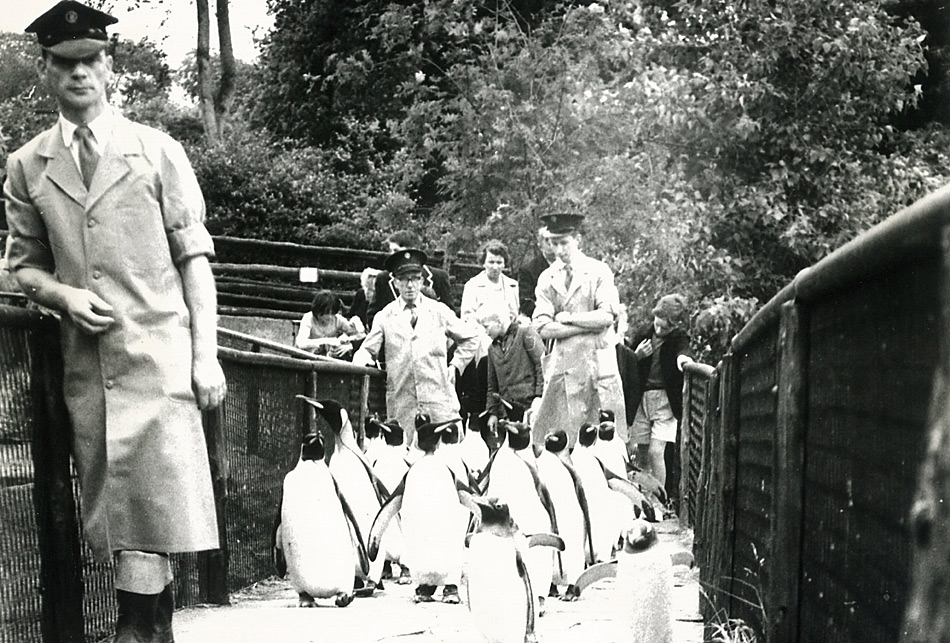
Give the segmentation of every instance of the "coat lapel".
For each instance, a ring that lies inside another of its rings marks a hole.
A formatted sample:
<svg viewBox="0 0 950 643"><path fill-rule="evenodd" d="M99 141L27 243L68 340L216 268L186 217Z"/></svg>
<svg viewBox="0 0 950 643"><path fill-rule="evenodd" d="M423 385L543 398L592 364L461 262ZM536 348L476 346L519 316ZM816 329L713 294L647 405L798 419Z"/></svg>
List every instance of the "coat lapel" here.
<svg viewBox="0 0 950 643"><path fill-rule="evenodd" d="M46 131L47 137L38 154L48 159L46 170L47 177L80 206L86 201L87 191L78 168L68 149L63 142L60 125L58 124Z"/></svg>
<svg viewBox="0 0 950 643"><path fill-rule="evenodd" d="M124 119L117 117L113 137L102 152L85 204L87 210L91 209L100 198L130 172L131 168L126 156L139 155L143 153L141 142Z"/></svg>

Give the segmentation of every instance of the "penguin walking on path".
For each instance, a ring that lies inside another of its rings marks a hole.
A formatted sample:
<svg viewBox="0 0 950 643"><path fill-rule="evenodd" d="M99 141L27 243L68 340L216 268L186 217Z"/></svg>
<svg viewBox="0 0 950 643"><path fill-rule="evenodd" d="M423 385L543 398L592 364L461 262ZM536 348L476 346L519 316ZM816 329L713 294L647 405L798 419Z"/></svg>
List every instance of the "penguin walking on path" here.
<svg viewBox="0 0 950 643"><path fill-rule="evenodd" d="M556 555L555 571L550 596L558 595L557 585L568 585L562 599L572 600L574 593L573 584L586 567L590 527L589 513L586 504L586 497L572 468L557 455L566 449L568 439L566 433L562 430L546 434L545 449L537 458L538 476L549 492L559 533L565 544L564 550Z"/></svg>
<svg viewBox="0 0 950 643"><path fill-rule="evenodd" d="M376 457L371 462L373 470L386 490L395 490L409 470L409 465L406 459L407 453L404 431L396 420L390 419L383 422L376 422L375 430L379 432L381 445L376 446L374 450ZM395 576L397 584L408 584L412 582L403 558L404 540L399 519L391 523L385 535L387 543L386 560L384 567L384 579L387 568L390 575ZM393 564L398 564L398 574L394 571Z"/></svg>
<svg viewBox="0 0 950 643"><path fill-rule="evenodd" d="M326 420L331 430L330 437L333 441L332 448L327 449L327 464L342 494L353 511L361 534L369 534L374 520L388 492L381 483L358 446L347 411L335 400L316 400L299 394L297 397L307 402ZM369 571L364 579L359 573L357 597L371 596L376 589L382 589L381 579L385 557L380 557L370 563ZM383 548L388 551L388 540Z"/></svg>
<svg viewBox="0 0 950 643"><path fill-rule="evenodd" d="M536 602L538 592L532 586L526 559L530 547L538 545L563 550L564 541L554 534L536 534L528 538L520 532L511 516L508 506L495 498L473 498L479 509L478 527L469 542L466 570L468 605L476 628L488 643L533 643L537 640L535 634L535 621L538 608Z"/></svg>
<svg viewBox="0 0 950 643"><path fill-rule="evenodd" d="M460 604L458 589L463 568L465 536L468 527L472 495L463 484L459 484L444 458L438 454L443 436L456 420L433 422L426 416L420 416L416 429L417 443L423 454L413 464L375 519L369 536L368 551L371 560L379 554L381 539L392 519L400 515L404 543L403 558L416 584L415 603L434 602L436 587L443 586L442 603Z"/></svg>
<svg viewBox="0 0 950 643"><path fill-rule="evenodd" d="M313 433L303 436L298 464L285 477L274 530L275 561L280 576L289 575L290 583L298 593L300 607L313 607L315 598L334 598L337 606L345 608L354 598L354 568L359 563L364 573L368 568L364 546L352 511L340 492L324 460L324 447L320 435Z"/></svg>
<svg viewBox="0 0 950 643"><path fill-rule="evenodd" d="M659 544L654 527L647 521L638 518L624 534L622 550L618 554L617 560L592 566L585 571L577 581L578 594L595 582L604 578L616 578L613 601L618 617L618 622L622 623L626 633L623 640L638 643L672 643L672 596L673 579L672 570L673 554Z"/></svg>
<svg viewBox="0 0 950 643"><path fill-rule="evenodd" d="M520 530L526 534L557 532L556 518L553 514L549 493L538 478L537 473L517 452L530 447L531 430L523 423L502 421L498 425L504 438L488 469L486 496L497 498L508 507L512 518ZM525 553L525 559L538 600L538 616L544 615L544 599L549 593L554 571L554 553L544 548Z"/></svg>

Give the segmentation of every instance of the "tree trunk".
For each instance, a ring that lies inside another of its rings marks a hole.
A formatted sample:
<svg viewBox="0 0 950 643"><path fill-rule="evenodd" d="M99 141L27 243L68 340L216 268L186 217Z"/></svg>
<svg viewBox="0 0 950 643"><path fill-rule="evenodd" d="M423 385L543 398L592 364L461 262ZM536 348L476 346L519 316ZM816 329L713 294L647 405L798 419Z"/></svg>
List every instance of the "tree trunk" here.
<svg viewBox="0 0 950 643"><path fill-rule="evenodd" d="M214 98L215 113L219 136L223 135L223 127L227 120L233 100L235 91L235 78L236 72L230 26L229 9L229 0L217 0L216 13L220 52L221 75L218 88Z"/></svg>
<svg viewBox="0 0 950 643"><path fill-rule="evenodd" d="M212 142L218 142L220 139L216 116L213 86L213 72L210 54L210 14L208 0L196 0L198 25L198 38L196 54L199 88L199 102L206 139Z"/></svg>

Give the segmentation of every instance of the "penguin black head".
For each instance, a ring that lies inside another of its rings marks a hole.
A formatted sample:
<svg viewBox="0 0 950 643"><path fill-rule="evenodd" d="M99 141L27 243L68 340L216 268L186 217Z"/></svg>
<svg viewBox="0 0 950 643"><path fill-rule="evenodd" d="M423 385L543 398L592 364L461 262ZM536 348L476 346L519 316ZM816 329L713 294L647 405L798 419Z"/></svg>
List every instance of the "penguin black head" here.
<svg viewBox="0 0 950 643"><path fill-rule="evenodd" d="M404 431L400 424L395 420L388 420L380 424L383 437L387 445L392 446L402 446L404 443Z"/></svg>
<svg viewBox="0 0 950 643"><path fill-rule="evenodd" d="M602 422L599 427L598 432L598 436L600 440L605 441L609 441L613 439L615 434L615 426L613 422Z"/></svg>
<svg viewBox="0 0 950 643"><path fill-rule="evenodd" d="M592 425L588 423L583 423L580 428L578 435L578 443L586 447L593 445L598 436L598 427Z"/></svg>
<svg viewBox="0 0 950 643"><path fill-rule="evenodd" d="M567 434L563 429L548 433L545 437L545 449L550 452L556 454L561 452L566 448L568 441Z"/></svg>
<svg viewBox="0 0 950 643"><path fill-rule="evenodd" d="M508 505L502 502L497 498L481 498L477 497L473 499L481 511L481 530L493 528L511 529L515 526L511 517Z"/></svg>
<svg viewBox="0 0 950 643"><path fill-rule="evenodd" d="M531 442L531 429L522 422L509 422L507 425L508 440L509 444L513 450L518 451L522 450L530 446Z"/></svg>
<svg viewBox="0 0 950 643"><path fill-rule="evenodd" d="M601 424L605 422L615 423L615 415L613 410L607 409L600 409L599 413L598 422Z"/></svg>
<svg viewBox="0 0 950 643"><path fill-rule="evenodd" d="M368 417L367 417L364 423L364 437L369 440L379 438L382 431L382 424L377 416L374 414Z"/></svg>
<svg viewBox="0 0 950 643"><path fill-rule="evenodd" d="M418 414L415 420L418 446L423 451L427 453L433 452L442 440L442 434L448 429L448 425L452 424L458 420L458 418L440 422L433 422L428 414Z"/></svg>
<svg viewBox="0 0 950 643"><path fill-rule="evenodd" d="M323 460L325 453L325 448L321 436L317 433L309 433L302 438L301 445L300 459L306 461L314 461Z"/></svg>
<svg viewBox="0 0 950 643"><path fill-rule="evenodd" d="M645 551L658 542L658 538L654 528L650 523L642 519L636 519L624 535L624 551L630 553L635 553Z"/></svg>
<svg viewBox="0 0 950 643"><path fill-rule="evenodd" d="M318 411L318 412L326 421L332 430L334 434L339 434L344 424L348 419L347 411L335 400L316 400L307 396L301 395L297 395L296 397L305 401Z"/></svg>
<svg viewBox="0 0 950 643"><path fill-rule="evenodd" d="M453 422L452 424L446 426L445 430L441 434L443 444L457 444L461 438L459 425Z"/></svg>

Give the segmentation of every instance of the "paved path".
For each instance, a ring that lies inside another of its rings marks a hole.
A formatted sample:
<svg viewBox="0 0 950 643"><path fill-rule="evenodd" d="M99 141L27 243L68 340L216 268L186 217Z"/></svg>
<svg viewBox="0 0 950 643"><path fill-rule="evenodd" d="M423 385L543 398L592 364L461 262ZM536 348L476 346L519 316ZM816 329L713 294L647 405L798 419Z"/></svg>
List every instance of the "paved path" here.
<svg viewBox="0 0 950 643"><path fill-rule="evenodd" d="M317 643L481 643L465 604L464 588L462 605L412 603L412 587L387 583L384 591L371 598L357 599L347 608L335 608L331 600L316 608L304 609L296 607L296 594L284 580L268 580L234 595L231 606L189 608L175 613L176 643ZM588 588L579 601L572 604L549 598L546 613L536 624L539 643L595 642L600 643L630 643L628 636L619 631L616 622L617 607L613 598L613 579L605 579ZM698 569L674 568L676 583L673 591L674 643L701 643L703 626L699 621ZM660 525L661 544L679 549L690 538L669 521Z"/></svg>

